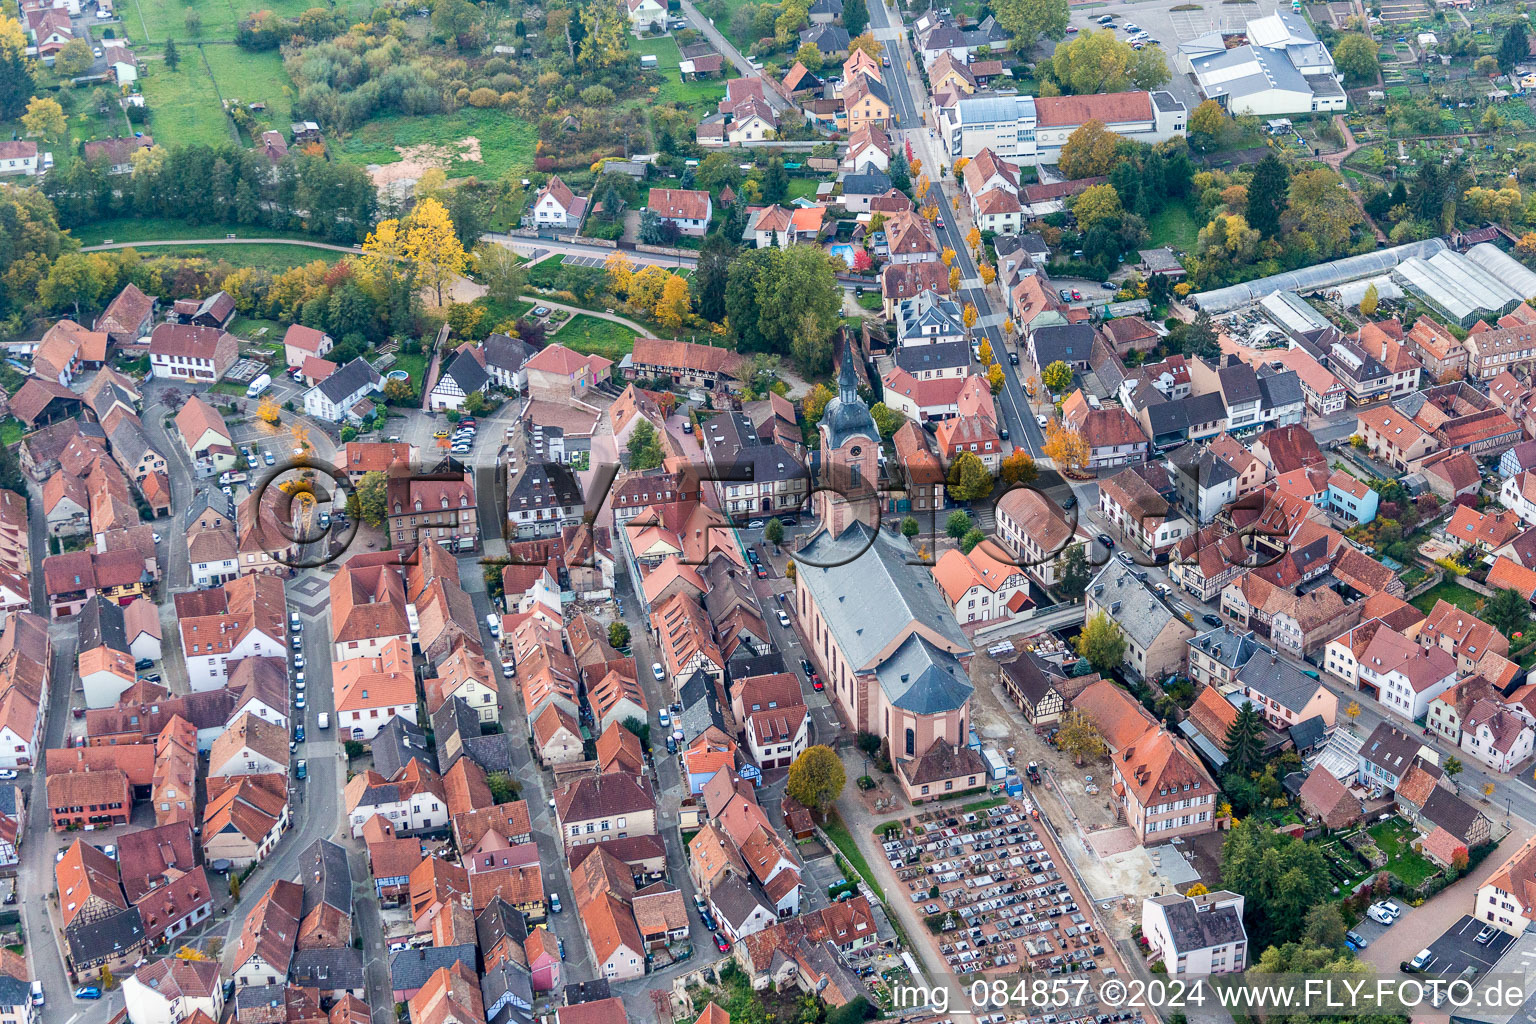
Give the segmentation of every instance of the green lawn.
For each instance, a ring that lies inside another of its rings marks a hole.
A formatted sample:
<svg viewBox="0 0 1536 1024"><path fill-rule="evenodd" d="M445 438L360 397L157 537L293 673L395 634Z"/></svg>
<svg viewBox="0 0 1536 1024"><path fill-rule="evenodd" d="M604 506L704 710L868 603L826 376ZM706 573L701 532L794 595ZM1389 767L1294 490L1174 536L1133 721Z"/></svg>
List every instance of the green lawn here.
<svg viewBox="0 0 1536 1024"><path fill-rule="evenodd" d="M135 250L144 255L168 255L180 257L202 257L214 260L222 259L236 266L246 266L278 272L320 260L328 264L335 263L347 254L341 252L307 246L257 243L195 246L142 246Z"/></svg>
<svg viewBox="0 0 1536 1024"><path fill-rule="evenodd" d="M25 427L21 422L13 417L7 417L0 425L0 445L9 447L19 442L25 433Z"/></svg>
<svg viewBox="0 0 1536 1024"><path fill-rule="evenodd" d="M425 352L419 350L414 353L408 354L401 352L396 352L396 359L390 370L403 370L411 375L411 383L418 396L420 396L428 363L428 359Z"/></svg>
<svg viewBox="0 0 1536 1024"><path fill-rule="evenodd" d="M147 39L152 42L160 42L169 36L182 45L189 41L204 40L233 41L239 22L259 10L270 10L281 16L296 16L316 5L310 0L214 0L196 5L202 24L196 37L186 30L185 17L189 4L159 0L125 0L117 6L123 21L123 27L134 40ZM329 7L349 9L359 18L365 16L373 6L370 0L344 0L330 3Z"/></svg>
<svg viewBox="0 0 1536 1024"><path fill-rule="evenodd" d="M1393 819L1370 827L1368 831L1378 846L1389 858L1387 869L1396 876L1410 889L1415 888L1439 869L1425 857L1412 849L1410 844L1417 838L1412 828L1400 819Z"/></svg>
<svg viewBox="0 0 1536 1024"><path fill-rule="evenodd" d="M105 220L75 229L70 233L84 245L98 245L110 240L114 242L148 242L160 240L217 238L231 234L248 238L290 237L297 239L306 238L302 233L272 229L264 226L242 225L197 225L174 219L133 219Z"/></svg>
<svg viewBox="0 0 1536 1024"><path fill-rule="evenodd" d="M596 354L617 362L625 355L630 353L637 335L635 331L614 322L586 314L577 314L571 318L565 327L552 336L552 340L582 354Z"/></svg>
<svg viewBox="0 0 1536 1024"><path fill-rule="evenodd" d="M672 37L656 37L632 41L635 52L644 55L655 55L658 59L658 69L644 72L656 101L662 103L677 103L689 108L712 109L725 94L725 83L722 79L685 82L681 80L679 70L681 60L679 48Z"/></svg>
<svg viewBox="0 0 1536 1024"><path fill-rule="evenodd" d="M788 199L793 200L799 198L815 199L817 189L822 182L820 178L794 177L789 180L788 191Z"/></svg>
<svg viewBox="0 0 1536 1024"><path fill-rule="evenodd" d="M1178 203L1165 207L1152 218L1148 226L1151 247L1171 246L1176 250L1185 251L1192 250L1196 245L1199 228L1186 205Z"/></svg>
<svg viewBox="0 0 1536 1024"><path fill-rule="evenodd" d="M234 138L232 124L219 105L214 82L196 48L182 47L178 70L172 71L159 62L149 62L139 81L150 113L149 123L145 130L157 137L180 145L203 144L212 146L232 142Z"/></svg>
<svg viewBox="0 0 1536 1024"><path fill-rule="evenodd" d="M823 824L823 830L832 841L852 868L862 876L865 881L883 902L884 898L883 891L868 863L844 823L834 810Z"/></svg>
<svg viewBox="0 0 1536 1024"><path fill-rule="evenodd" d="M238 101L248 104L265 104L266 110L254 114L258 122L267 128L275 128L286 133L292 120L291 111L293 84L283 66L281 54L277 51L254 53L233 46L217 45L203 48L222 98L227 101Z"/></svg>
<svg viewBox="0 0 1536 1024"><path fill-rule="evenodd" d="M449 177L473 176L492 178L532 169L537 136L536 126L504 112L467 107L445 117L419 117L393 116L373 119L331 146L333 158L356 164L389 164L402 159L397 149L428 144L441 147Z"/></svg>
<svg viewBox="0 0 1536 1024"><path fill-rule="evenodd" d="M1444 600L1463 610L1475 612L1477 604L1485 599L1482 596L1454 582L1447 581L1439 584L1414 598L1410 603L1427 614L1439 600Z"/></svg>

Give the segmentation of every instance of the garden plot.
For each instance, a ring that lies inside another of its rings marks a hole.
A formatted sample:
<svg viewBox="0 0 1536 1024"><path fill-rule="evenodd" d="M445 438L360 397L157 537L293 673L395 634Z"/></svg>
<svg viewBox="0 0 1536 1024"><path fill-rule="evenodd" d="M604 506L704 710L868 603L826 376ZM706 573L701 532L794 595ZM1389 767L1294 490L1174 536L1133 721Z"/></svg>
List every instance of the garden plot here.
<svg viewBox="0 0 1536 1024"><path fill-rule="evenodd" d="M1419 0L1388 0L1382 3L1380 17L1382 22L1390 24L1404 24L1427 18L1430 12L1424 3Z"/></svg>
<svg viewBox="0 0 1536 1024"><path fill-rule="evenodd" d="M1337 837L1322 844L1321 849L1328 863L1331 878L1341 895L1350 895L1356 886L1383 871L1395 876L1409 890L1415 889L1440 870L1421 854L1412 849L1412 844L1418 837L1414 829L1400 818L1395 818Z"/></svg>

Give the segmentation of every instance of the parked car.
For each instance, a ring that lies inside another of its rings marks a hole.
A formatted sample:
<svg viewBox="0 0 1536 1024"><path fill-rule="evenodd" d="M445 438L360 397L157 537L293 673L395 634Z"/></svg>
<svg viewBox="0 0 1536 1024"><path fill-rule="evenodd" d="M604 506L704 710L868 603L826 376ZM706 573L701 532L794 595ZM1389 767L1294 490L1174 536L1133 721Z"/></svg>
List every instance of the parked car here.
<svg viewBox="0 0 1536 1024"><path fill-rule="evenodd" d="M1036 416L1038 427L1044 430L1048 425L1048 418L1042 414Z"/></svg>
<svg viewBox="0 0 1536 1024"><path fill-rule="evenodd" d="M266 452L263 456L264 463L269 466L275 465L275 456L270 452Z"/></svg>
<svg viewBox="0 0 1536 1024"><path fill-rule="evenodd" d="M302 780L307 778L307 759L299 759L296 764L296 775L298 779Z"/></svg>
<svg viewBox="0 0 1536 1024"><path fill-rule="evenodd" d="M552 912L557 914L562 912L562 907L559 895L558 893L552 893L550 897L550 908Z"/></svg>
<svg viewBox="0 0 1536 1024"><path fill-rule="evenodd" d="M1368 946L1368 942L1365 938L1354 931L1347 931L1346 936L1347 941L1353 943L1357 950L1363 949Z"/></svg>
<svg viewBox="0 0 1536 1024"><path fill-rule="evenodd" d="M1212 613L1207 613L1202 616L1202 620L1205 624L1214 627L1212 628L1221 626L1222 622L1221 618L1217 615Z"/></svg>
<svg viewBox="0 0 1536 1024"><path fill-rule="evenodd" d="M1017 352L1009 352L1009 360L1011 365L1019 365L1020 361L1019 356Z"/></svg>
<svg viewBox="0 0 1536 1024"><path fill-rule="evenodd" d="M1490 925L1485 925L1477 935L1475 940L1478 945L1485 945L1495 936L1495 929Z"/></svg>
<svg viewBox="0 0 1536 1024"><path fill-rule="evenodd" d="M136 671L143 671L152 668L154 664L153 660L149 659L138 659L135 663L135 667Z"/></svg>
<svg viewBox="0 0 1536 1024"><path fill-rule="evenodd" d="M1108 534L1102 533L1095 538L1101 545L1107 549L1113 549L1115 545L1113 540Z"/></svg>
<svg viewBox="0 0 1536 1024"><path fill-rule="evenodd" d="M782 609L777 609L777 616L781 626L787 629L791 627L791 620L787 613Z"/></svg>
<svg viewBox="0 0 1536 1024"><path fill-rule="evenodd" d="M1421 970L1432 960L1433 955L1430 949L1426 947L1419 952L1409 963L1408 965L1411 970Z"/></svg>
<svg viewBox="0 0 1536 1024"><path fill-rule="evenodd" d="M303 723L296 724L294 736L296 740L303 742L305 739L305 729Z"/></svg>
<svg viewBox="0 0 1536 1024"><path fill-rule="evenodd" d="M665 739L666 748L669 754L676 754L678 749L677 742L673 735L668 734Z"/></svg>
<svg viewBox="0 0 1536 1024"><path fill-rule="evenodd" d="M663 665L659 663L653 663L652 667L653 675L658 682L665 682L665 671Z"/></svg>
<svg viewBox="0 0 1536 1024"><path fill-rule="evenodd" d="M1384 926L1389 926L1394 923L1395 918L1378 904L1374 904L1368 908L1367 915L1369 918Z"/></svg>
<svg viewBox="0 0 1536 1024"><path fill-rule="evenodd" d="M813 677L811 681L813 689L814 690L819 692L824 690L824 682L818 677Z"/></svg>
<svg viewBox="0 0 1536 1024"><path fill-rule="evenodd" d="M768 573L765 567L760 563L755 563L754 568L756 577L760 579L764 579L768 578Z"/></svg>
<svg viewBox="0 0 1536 1024"><path fill-rule="evenodd" d="M729 941L717 930L713 936L715 940L718 950L722 952L728 952L731 947Z"/></svg>
<svg viewBox="0 0 1536 1024"><path fill-rule="evenodd" d="M662 727L666 727L670 725L670 714L668 709L664 707L658 710L658 722Z"/></svg>
<svg viewBox="0 0 1536 1024"><path fill-rule="evenodd" d="M753 519L748 522L747 527L750 529L759 529L765 527L765 521L761 519Z"/></svg>
<svg viewBox="0 0 1536 1024"><path fill-rule="evenodd" d="M102 994L101 989L97 986L92 985L90 986L82 986L75 991L74 996L76 999L89 1000L99 1000Z"/></svg>
<svg viewBox="0 0 1536 1024"><path fill-rule="evenodd" d="M1401 916L1403 912L1402 908L1392 900L1386 900L1380 902L1379 906L1393 917L1394 920Z"/></svg>

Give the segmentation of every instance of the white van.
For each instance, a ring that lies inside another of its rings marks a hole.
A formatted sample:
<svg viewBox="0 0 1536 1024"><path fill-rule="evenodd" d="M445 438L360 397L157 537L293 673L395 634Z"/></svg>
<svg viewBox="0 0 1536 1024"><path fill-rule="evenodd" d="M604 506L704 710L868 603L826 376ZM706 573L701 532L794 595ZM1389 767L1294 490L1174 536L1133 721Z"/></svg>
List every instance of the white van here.
<svg viewBox="0 0 1536 1024"><path fill-rule="evenodd" d="M501 632L497 616L493 613L488 613L486 617L487 626L493 638L500 640Z"/></svg>
<svg viewBox="0 0 1536 1024"><path fill-rule="evenodd" d="M272 378L270 374L264 373L254 379L247 389L246 392L247 397L253 399L258 397L264 393L270 386L272 382Z"/></svg>
<svg viewBox="0 0 1536 1024"><path fill-rule="evenodd" d="M40 980L35 980L31 982L30 995L32 1006L41 1006L45 1004L45 997L43 985Z"/></svg>

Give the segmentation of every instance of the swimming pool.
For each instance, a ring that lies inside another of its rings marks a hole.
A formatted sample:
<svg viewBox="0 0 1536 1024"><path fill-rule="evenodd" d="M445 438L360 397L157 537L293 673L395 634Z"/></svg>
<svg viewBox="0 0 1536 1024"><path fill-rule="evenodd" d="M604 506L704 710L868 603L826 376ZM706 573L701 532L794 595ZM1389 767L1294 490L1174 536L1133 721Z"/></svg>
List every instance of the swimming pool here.
<svg viewBox="0 0 1536 1024"><path fill-rule="evenodd" d="M835 256L841 258L850 269L854 266L855 256L855 251L853 246L848 244L835 244L830 247L830 252Z"/></svg>

